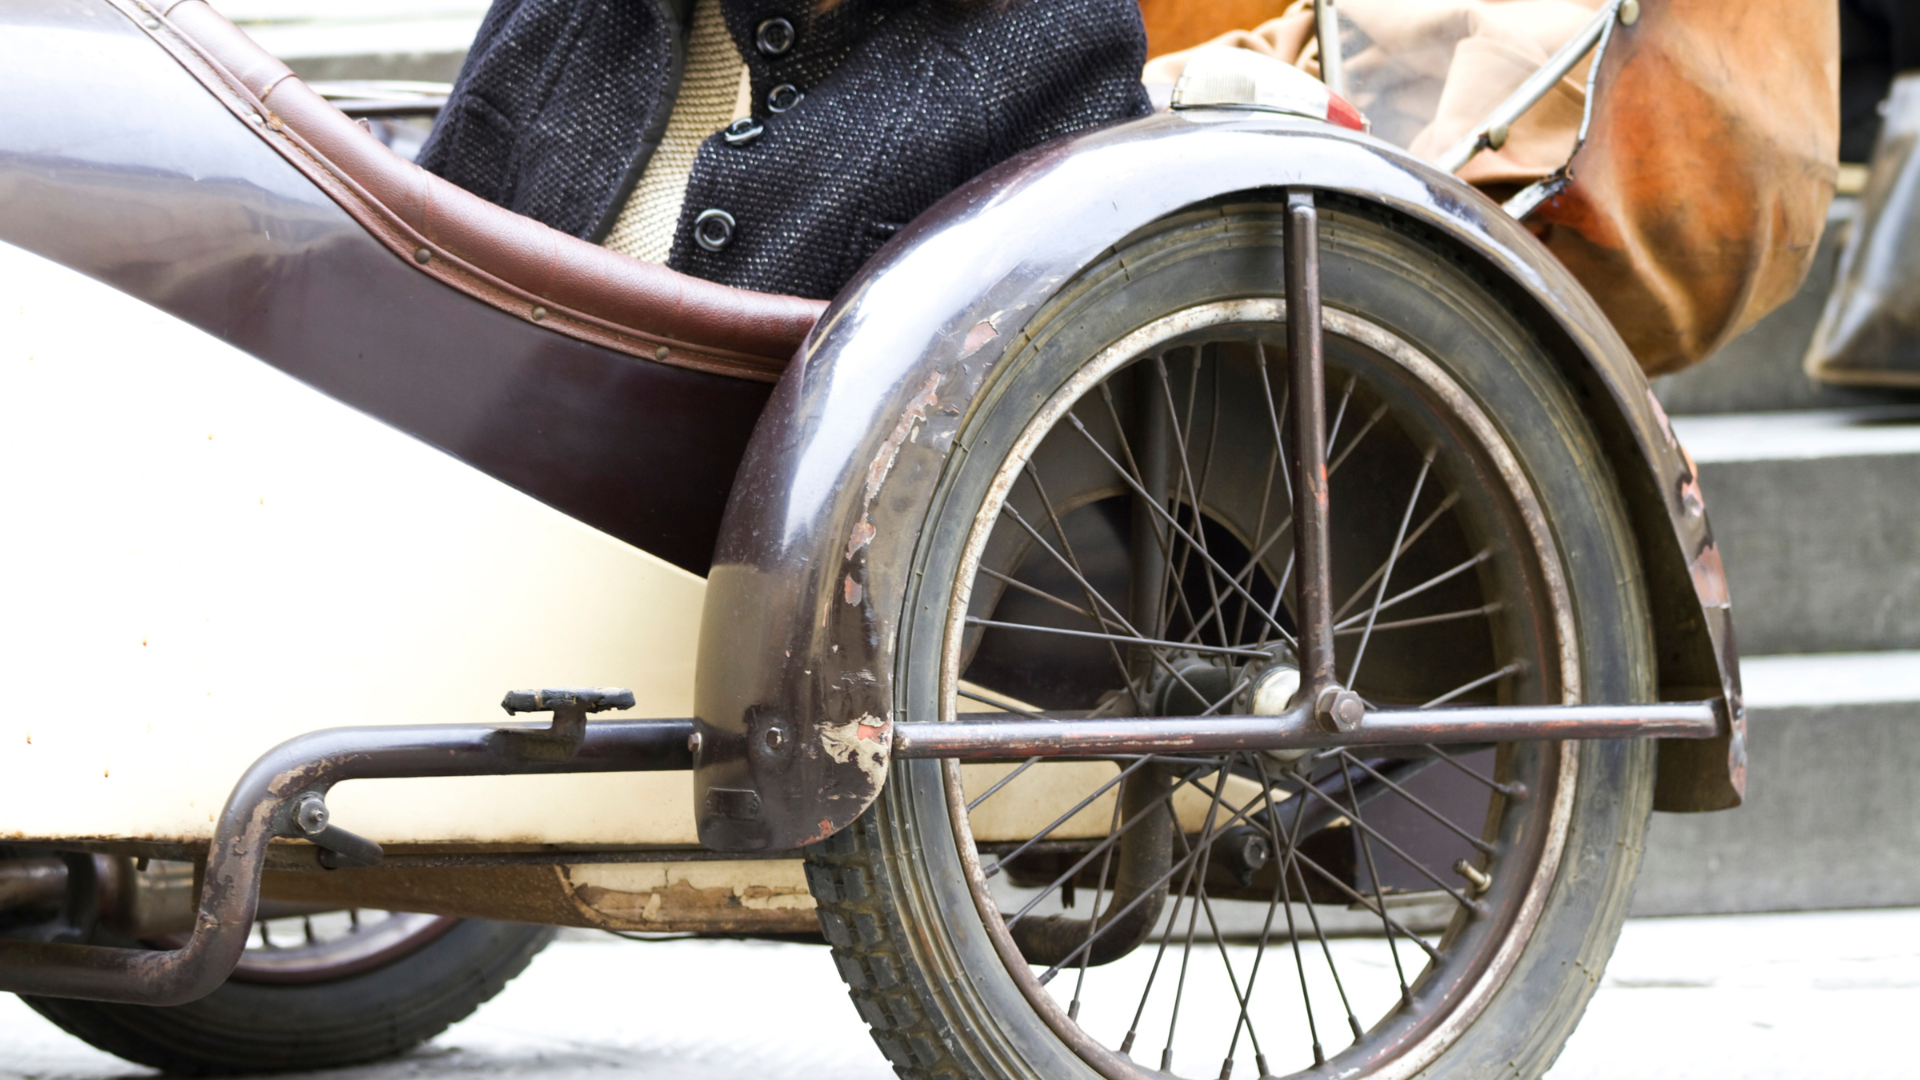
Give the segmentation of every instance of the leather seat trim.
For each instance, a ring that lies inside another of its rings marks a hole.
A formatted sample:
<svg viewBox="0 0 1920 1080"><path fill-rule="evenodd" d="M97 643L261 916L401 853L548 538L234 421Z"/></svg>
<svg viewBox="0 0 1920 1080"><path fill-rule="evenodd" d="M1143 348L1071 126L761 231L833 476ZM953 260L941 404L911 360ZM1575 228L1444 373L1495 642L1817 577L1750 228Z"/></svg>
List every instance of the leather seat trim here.
<svg viewBox="0 0 1920 1080"><path fill-rule="evenodd" d="M780 374L826 306L824 302L730 288L617 254L487 202L399 157L319 95L202 0L176 0L162 9L143 0L106 0L167 51L232 113L408 265L480 301L553 331L646 360L732 377L772 382Z"/></svg>

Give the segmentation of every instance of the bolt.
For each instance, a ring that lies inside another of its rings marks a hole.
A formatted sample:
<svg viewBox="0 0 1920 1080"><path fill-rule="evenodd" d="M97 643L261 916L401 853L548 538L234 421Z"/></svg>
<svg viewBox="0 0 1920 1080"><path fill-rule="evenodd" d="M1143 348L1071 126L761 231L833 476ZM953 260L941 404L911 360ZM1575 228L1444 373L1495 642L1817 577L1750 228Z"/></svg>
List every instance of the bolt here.
<svg viewBox="0 0 1920 1080"><path fill-rule="evenodd" d="M1509 127L1505 124L1497 124L1489 128L1486 137L1488 147L1497 151L1503 147L1509 136Z"/></svg>
<svg viewBox="0 0 1920 1080"><path fill-rule="evenodd" d="M1238 856L1243 866L1250 871L1256 871L1264 867L1271 859L1270 847L1265 837L1256 832L1243 837Z"/></svg>
<svg viewBox="0 0 1920 1080"><path fill-rule="evenodd" d="M696 757L699 755L703 741L701 733L697 731L689 733L687 743L688 749L690 754Z"/></svg>
<svg viewBox="0 0 1920 1080"><path fill-rule="evenodd" d="M763 737L765 744L769 750L777 751L785 744L785 731L780 725L773 725L766 730Z"/></svg>
<svg viewBox="0 0 1920 1080"><path fill-rule="evenodd" d="M309 792L302 795L295 803L293 820L296 827L304 836L313 837L325 831L329 822L329 812L322 796L316 793Z"/></svg>
<svg viewBox="0 0 1920 1080"><path fill-rule="evenodd" d="M1624 0L1618 10L1619 21L1624 25L1631 26L1636 23L1640 15L1640 5L1638 0Z"/></svg>
<svg viewBox="0 0 1920 1080"><path fill-rule="evenodd" d="M1321 691L1315 703L1315 717L1325 729L1334 732L1351 732L1359 726L1366 712L1365 703L1357 693L1337 687L1327 687Z"/></svg>

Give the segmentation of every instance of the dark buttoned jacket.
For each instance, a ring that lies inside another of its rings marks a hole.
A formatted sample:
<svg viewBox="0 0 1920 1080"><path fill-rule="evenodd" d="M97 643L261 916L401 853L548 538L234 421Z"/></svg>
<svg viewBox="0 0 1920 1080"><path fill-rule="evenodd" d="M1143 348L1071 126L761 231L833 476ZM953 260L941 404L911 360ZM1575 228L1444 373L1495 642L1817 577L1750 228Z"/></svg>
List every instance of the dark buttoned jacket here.
<svg viewBox="0 0 1920 1080"><path fill-rule="evenodd" d="M721 0L728 29L750 72L753 119L704 141L693 169L668 265L725 285L818 298L830 297L899 228L967 179L1022 150L1084 128L1145 114L1151 108L1139 80L1146 44L1136 0L846 0L823 11L814 0ZM679 84L691 0L495 0L420 159L421 165L477 195L585 240L607 236L663 133Z"/></svg>

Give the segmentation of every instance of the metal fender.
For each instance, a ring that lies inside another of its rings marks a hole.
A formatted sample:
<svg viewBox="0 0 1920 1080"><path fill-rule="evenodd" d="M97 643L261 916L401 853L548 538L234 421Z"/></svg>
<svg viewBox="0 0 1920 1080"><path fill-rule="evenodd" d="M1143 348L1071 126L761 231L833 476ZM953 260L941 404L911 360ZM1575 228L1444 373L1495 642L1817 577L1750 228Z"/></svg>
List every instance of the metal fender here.
<svg viewBox="0 0 1920 1080"><path fill-rule="evenodd" d="M1703 810L1738 805L1744 781L1744 721L1726 585L1694 472L1632 356L1589 296L1525 229L1464 184L1378 140L1315 123L1218 111L1161 114L1042 146L981 175L914 222L869 264L826 312L778 386L752 437L727 507L706 593L697 678L696 810L702 843L722 851L790 848L817 841L850 823L875 799L887 776L895 706L895 641L918 537L961 421L1000 361L1016 353L1033 313L1112 244L1161 217L1219 196L1299 185L1365 198L1441 232L1504 287L1571 377L1616 468L1638 540L1656 632L1662 698L1727 697L1731 727L1714 740L1662 745L1656 806L1664 810Z"/></svg>

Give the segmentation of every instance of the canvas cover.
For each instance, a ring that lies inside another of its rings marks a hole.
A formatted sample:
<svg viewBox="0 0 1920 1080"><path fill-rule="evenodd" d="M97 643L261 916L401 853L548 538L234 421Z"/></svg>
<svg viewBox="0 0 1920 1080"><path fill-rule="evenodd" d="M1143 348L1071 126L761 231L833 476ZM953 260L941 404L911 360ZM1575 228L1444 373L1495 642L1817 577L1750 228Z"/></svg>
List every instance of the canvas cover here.
<svg viewBox="0 0 1920 1080"><path fill-rule="evenodd" d="M1672 372L1698 361L1793 294L1813 258L1838 171L1838 16L1832 0L1640 0L1636 22L1616 27L1600 69L1589 135L1572 160L1569 186L1530 214L1528 224L1597 299L1650 375ZM1342 52L1350 94L1381 137L1431 158L1451 146L1579 30L1600 5L1599 0L1341 0ZM1310 0L1275 10L1271 0L1225 0L1211 5L1179 0L1140 0L1152 51L1146 81L1167 83L1178 77L1191 47L1206 44L1251 48L1319 73ZM1587 63L1581 63L1515 125L1501 150L1481 153L1461 174L1499 199L1559 169L1574 155L1586 97ZM1265 21L1224 22L1272 13Z"/></svg>

